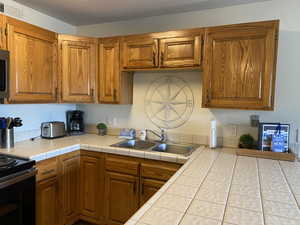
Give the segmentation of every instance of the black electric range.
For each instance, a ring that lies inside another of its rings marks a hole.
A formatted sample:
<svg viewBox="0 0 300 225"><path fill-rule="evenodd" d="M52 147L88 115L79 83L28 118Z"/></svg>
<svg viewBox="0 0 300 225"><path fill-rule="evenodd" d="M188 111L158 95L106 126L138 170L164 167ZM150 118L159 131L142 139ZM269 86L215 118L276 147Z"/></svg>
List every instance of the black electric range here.
<svg viewBox="0 0 300 225"><path fill-rule="evenodd" d="M24 158L1 154L0 155L0 224L3 225L35 225L35 192L36 170L34 167L35 161Z"/></svg>

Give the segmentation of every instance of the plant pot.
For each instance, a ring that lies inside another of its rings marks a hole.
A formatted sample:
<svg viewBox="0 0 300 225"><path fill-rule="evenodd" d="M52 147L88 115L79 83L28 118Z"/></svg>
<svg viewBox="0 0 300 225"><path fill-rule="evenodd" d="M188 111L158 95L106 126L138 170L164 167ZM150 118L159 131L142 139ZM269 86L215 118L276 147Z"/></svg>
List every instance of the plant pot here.
<svg viewBox="0 0 300 225"><path fill-rule="evenodd" d="M98 135L103 136L107 134L107 129L98 129Z"/></svg>

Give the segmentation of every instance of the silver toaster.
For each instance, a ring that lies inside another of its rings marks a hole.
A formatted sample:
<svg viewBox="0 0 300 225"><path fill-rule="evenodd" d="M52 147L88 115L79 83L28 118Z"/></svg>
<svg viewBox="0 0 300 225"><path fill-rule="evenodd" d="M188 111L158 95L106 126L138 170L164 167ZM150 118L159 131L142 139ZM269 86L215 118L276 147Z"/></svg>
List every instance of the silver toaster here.
<svg viewBox="0 0 300 225"><path fill-rule="evenodd" d="M65 124L66 123L57 121L53 121L51 122L43 122L41 125L41 136L42 138L46 138L51 139L65 136L66 134L65 128Z"/></svg>

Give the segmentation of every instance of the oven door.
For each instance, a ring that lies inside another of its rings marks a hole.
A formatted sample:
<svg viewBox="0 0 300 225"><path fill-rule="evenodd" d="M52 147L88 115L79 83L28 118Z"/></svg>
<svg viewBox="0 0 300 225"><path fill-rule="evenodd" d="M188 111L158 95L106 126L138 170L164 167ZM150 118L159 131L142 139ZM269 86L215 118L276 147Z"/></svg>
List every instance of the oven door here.
<svg viewBox="0 0 300 225"><path fill-rule="evenodd" d="M0 180L0 225L35 225L35 177L36 173L35 169L31 169L13 176L9 177Z"/></svg>

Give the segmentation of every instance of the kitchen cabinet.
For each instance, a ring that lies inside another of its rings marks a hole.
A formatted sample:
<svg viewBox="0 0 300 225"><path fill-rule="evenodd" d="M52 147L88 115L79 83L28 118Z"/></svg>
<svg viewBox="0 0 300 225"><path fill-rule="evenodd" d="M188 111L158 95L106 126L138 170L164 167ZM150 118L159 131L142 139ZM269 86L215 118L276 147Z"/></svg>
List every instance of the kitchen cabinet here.
<svg viewBox="0 0 300 225"><path fill-rule="evenodd" d="M152 179L141 178L141 183L140 200L140 207L144 205L160 188L164 185L165 181L163 181Z"/></svg>
<svg viewBox="0 0 300 225"><path fill-rule="evenodd" d="M120 173L110 172L106 172L105 179L105 194L106 210L107 210L106 214L106 218L107 224L112 225L121 225L125 223L135 212L138 208L138 187L139 181L138 177L130 175Z"/></svg>
<svg viewBox="0 0 300 225"><path fill-rule="evenodd" d="M104 219L104 174L104 156L100 153L94 153L92 152L84 151L81 153L80 170L81 181L80 184L80 206L81 218L89 222L96 223L103 223Z"/></svg>
<svg viewBox="0 0 300 225"><path fill-rule="evenodd" d="M123 68L127 69L130 68L153 68L158 67L158 40L154 38L147 36L130 37L128 38L124 38L122 44L123 50L122 48L123 54L122 58L123 62Z"/></svg>
<svg viewBox="0 0 300 225"><path fill-rule="evenodd" d="M190 29L192 30L171 31L169 32L153 33L145 35L132 35L122 38L123 47L122 64L124 70L128 71L133 70L151 70L187 68L197 68L199 69L202 64L203 34L203 29Z"/></svg>
<svg viewBox="0 0 300 225"><path fill-rule="evenodd" d="M7 16L7 47L10 52L10 84L9 97L8 101L11 103L34 103L57 102L57 37L55 33L14 19Z"/></svg>
<svg viewBox="0 0 300 225"><path fill-rule="evenodd" d="M96 91L97 63L98 54L97 53L97 39L65 35L58 35L59 51L59 63L61 82L61 102L84 103L94 103L96 100Z"/></svg>
<svg viewBox="0 0 300 225"><path fill-rule="evenodd" d="M2 14L0 14L0 49L6 50L7 49L6 40L6 34L4 33L6 33L5 29L6 31L6 16Z"/></svg>
<svg viewBox="0 0 300 225"><path fill-rule="evenodd" d="M159 42L160 50L160 67L164 68L181 67L189 67L200 66L202 62L201 63L202 55L202 40L203 42L202 36L189 36L185 37L178 37L161 39Z"/></svg>
<svg viewBox="0 0 300 225"><path fill-rule="evenodd" d="M57 174L57 158L53 158L43 161L37 163L37 167L38 173L36 178L37 182L36 187L36 224L41 225L54 225L52 224L60 225L60 212L59 189L59 184Z"/></svg>
<svg viewBox="0 0 300 225"><path fill-rule="evenodd" d="M43 181L37 184L36 195L36 200L37 198L36 205L36 221L37 225L58 225L59 223L59 214L60 206L59 208L58 187L58 181L56 177L55 178L51 178L45 181Z"/></svg>
<svg viewBox="0 0 300 225"><path fill-rule="evenodd" d="M80 158L79 151L76 151L63 155L59 158L60 180L60 185L59 189L60 193L60 198L62 202L62 218L63 224L72 224L78 220L80 215L80 209L79 205L80 197L79 199L80 193L79 189L80 187Z"/></svg>
<svg viewBox="0 0 300 225"><path fill-rule="evenodd" d="M120 42L119 38L105 38L100 40L99 49L99 61L100 59L99 68L99 102L102 103L125 104L132 104L133 86L133 74L129 72L120 72Z"/></svg>
<svg viewBox="0 0 300 225"><path fill-rule="evenodd" d="M205 60L203 82L203 98L202 103L203 107L214 108L258 109L259 110L273 110L274 104L275 75L279 20L278 21L263 22L225 26L208 28L206 32L205 53Z"/></svg>

